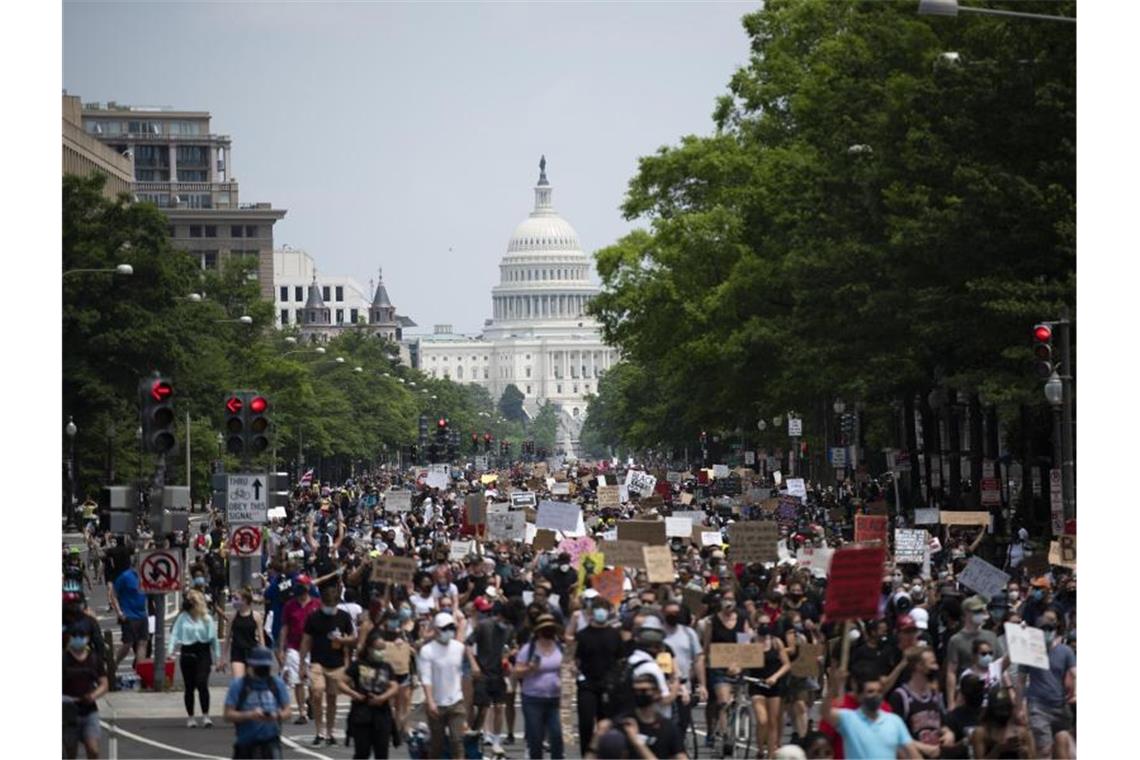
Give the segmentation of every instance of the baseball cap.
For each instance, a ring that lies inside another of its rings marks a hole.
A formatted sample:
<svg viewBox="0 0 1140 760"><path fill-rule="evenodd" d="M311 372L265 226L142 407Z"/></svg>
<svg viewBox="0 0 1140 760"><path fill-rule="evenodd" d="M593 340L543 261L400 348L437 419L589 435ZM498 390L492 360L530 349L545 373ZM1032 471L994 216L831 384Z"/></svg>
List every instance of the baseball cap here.
<svg viewBox="0 0 1140 760"><path fill-rule="evenodd" d="M274 663L274 657L270 649L266 647L256 647L252 649L247 657L247 664L251 666L272 666Z"/></svg>
<svg viewBox="0 0 1140 760"><path fill-rule="evenodd" d="M484 597L480 596L475 599L474 606L479 612L485 612L491 609L491 603Z"/></svg>
<svg viewBox="0 0 1140 760"><path fill-rule="evenodd" d="M912 619L916 627L921 630L927 630L929 625L929 613L925 608L915 607L910 611L909 615Z"/></svg>
<svg viewBox="0 0 1140 760"><path fill-rule="evenodd" d="M455 626L455 622L454 618L451 614L444 612L440 612L435 615L433 619L433 626L437 629L442 629L449 626Z"/></svg>
<svg viewBox="0 0 1140 760"><path fill-rule="evenodd" d="M599 594L596 589L591 588L586 590L583 594L583 598L588 599L596 598Z"/></svg>
<svg viewBox="0 0 1140 760"><path fill-rule="evenodd" d="M986 610L986 602L979 596L975 595L968 598L962 603L962 609L967 612L981 612Z"/></svg>

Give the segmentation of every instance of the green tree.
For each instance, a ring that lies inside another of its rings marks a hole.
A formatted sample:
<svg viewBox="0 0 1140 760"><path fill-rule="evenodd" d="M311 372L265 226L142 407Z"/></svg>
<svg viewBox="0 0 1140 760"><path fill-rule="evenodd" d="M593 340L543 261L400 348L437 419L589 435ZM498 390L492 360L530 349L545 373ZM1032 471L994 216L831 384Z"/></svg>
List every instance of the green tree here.
<svg viewBox="0 0 1140 760"><path fill-rule="evenodd" d="M523 422L528 418L523 406L525 400L525 396L517 386L512 383L505 388L499 401L499 411L505 419L514 421Z"/></svg>

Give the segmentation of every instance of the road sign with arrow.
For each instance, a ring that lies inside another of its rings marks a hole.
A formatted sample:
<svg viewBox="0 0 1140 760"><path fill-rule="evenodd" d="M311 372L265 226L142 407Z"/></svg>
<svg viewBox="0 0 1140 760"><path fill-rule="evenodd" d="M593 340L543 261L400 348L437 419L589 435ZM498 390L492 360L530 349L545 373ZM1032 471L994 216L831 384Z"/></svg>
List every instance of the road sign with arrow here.
<svg viewBox="0 0 1140 760"><path fill-rule="evenodd" d="M269 481L267 473L244 473L227 475L227 498L226 505L227 519L231 525L246 523L267 523Z"/></svg>
<svg viewBox="0 0 1140 760"><path fill-rule="evenodd" d="M163 593L181 590L181 584L182 572L178 554L172 551L166 551L160 550L147 553L142 557L139 570L140 582L140 589L145 593Z"/></svg>

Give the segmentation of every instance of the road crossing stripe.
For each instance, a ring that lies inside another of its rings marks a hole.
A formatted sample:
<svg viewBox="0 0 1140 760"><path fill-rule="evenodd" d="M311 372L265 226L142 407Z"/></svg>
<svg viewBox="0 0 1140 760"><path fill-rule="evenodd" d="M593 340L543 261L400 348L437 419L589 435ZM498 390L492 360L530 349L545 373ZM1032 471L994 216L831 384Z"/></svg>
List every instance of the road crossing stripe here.
<svg viewBox="0 0 1140 760"><path fill-rule="evenodd" d="M282 734L281 739L282 743L297 751L322 760L333 760L329 757L312 751L300 746L296 742Z"/></svg>
<svg viewBox="0 0 1140 760"><path fill-rule="evenodd" d="M209 760L227 760L223 757L203 754L180 748L149 739L145 737L127 731L117 726L113 727L105 721L100 720L100 725L116 734L132 740L189 757L202 758Z"/></svg>

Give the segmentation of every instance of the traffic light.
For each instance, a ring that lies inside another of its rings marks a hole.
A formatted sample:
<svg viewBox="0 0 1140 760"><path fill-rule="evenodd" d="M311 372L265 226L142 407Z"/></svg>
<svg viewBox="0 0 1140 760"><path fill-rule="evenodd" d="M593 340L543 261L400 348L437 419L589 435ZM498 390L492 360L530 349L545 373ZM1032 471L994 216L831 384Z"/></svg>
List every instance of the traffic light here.
<svg viewBox="0 0 1140 760"><path fill-rule="evenodd" d="M245 423L243 414L245 403L241 394L235 393L229 396L225 403L225 429L226 451L233 455L242 455L245 450Z"/></svg>
<svg viewBox="0 0 1140 760"><path fill-rule="evenodd" d="M422 449L427 446L428 438L428 419L427 415L421 415L419 419L419 447Z"/></svg>
<svg viewBox="0 0 1140 760"><path fill-rule="evenodd" d="M163 455L171 453L175 450L177 441L175 433L175 416L173 406L173 387L169 379L156 375L140 382L141 409L143 433L143 444L146 451L154 454Z"/></svg>
<svg viewBox="0 0 1140 760"><path fill-rule="evenodd" d="M247 435L246 452L252 454L264 453L270 446L269 435L270 422L268 416L269 403L264 397L257 394L252 394L246 407L247 415Z"/></svg>
<svg viewBox="0 0 1140 760"><path fill-rule="evenodd" d="M473 453L477 453L479 449L479 435L475 432L471 432L471 447Z"/></svg>
<svg viewBox="0 0 1140 760"><path fill-rule="evenodd" d="M494 439L492 435L489 432L484 434L483 438L484 446L484 453L491 453L491 446Z"/></svg>
<svg viewBox="0 0 1140 760"><path fill-rule="evenodd" d="M225 443L227 452L236 456L248 457L266 452L270 445L269 401L255 391L234 391L225 400Z"/></svg>
<svg viewBox="0 0 1140 760"><path fill-rule="evenodd" d="M1034 345L1033 350L1035 360L1034 365L1036 374L1043 379L1049 378L1054 371L1054 364L1052 358L1052 326L1046 323L1042 323L1035 326L1033 332Z"/></svg>

